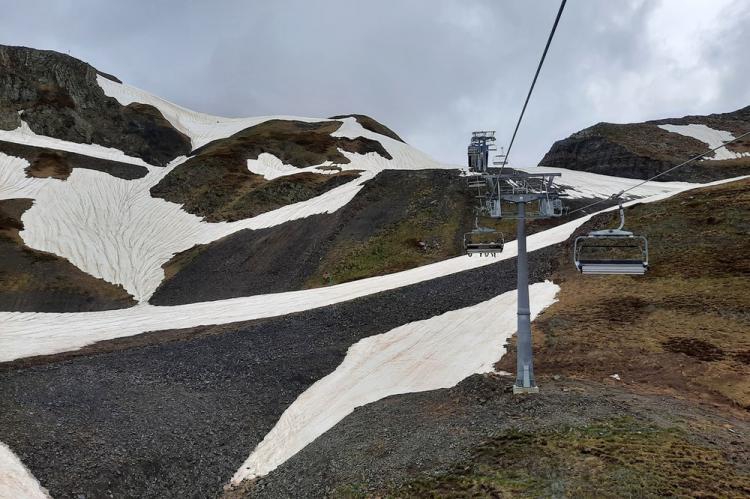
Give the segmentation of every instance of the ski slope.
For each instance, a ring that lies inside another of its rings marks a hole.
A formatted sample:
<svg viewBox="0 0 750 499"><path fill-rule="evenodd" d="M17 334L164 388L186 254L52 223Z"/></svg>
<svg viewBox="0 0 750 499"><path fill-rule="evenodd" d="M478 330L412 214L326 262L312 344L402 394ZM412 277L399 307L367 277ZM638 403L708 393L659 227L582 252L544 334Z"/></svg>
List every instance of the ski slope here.
<svg viewBox="0 0 750 499"><path fill-rule="evenodd" d="M403 325L388 332L366 338L350 347L344 360L333 373L319 380L296 399L232 478L231 484L236 485L246 479L252 479L269 473L339 422L356 408L395 394L410 393L451 387L472 374L492 372L494 363L505 353L505 342L516 332L516 291L511 291L476 305L448 312L432 318ZM530 286L531 318L553 303L560 287L547 281Z"/></svg>

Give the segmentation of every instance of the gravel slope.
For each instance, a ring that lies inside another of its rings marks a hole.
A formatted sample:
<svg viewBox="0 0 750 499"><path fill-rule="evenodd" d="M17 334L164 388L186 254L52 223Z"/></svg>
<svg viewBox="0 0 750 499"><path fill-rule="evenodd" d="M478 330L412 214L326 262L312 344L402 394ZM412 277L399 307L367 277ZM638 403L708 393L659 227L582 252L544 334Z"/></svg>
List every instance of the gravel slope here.
<svg viewBox="0 0 750 499"><path fill-rule="evenodd" d="M638 395L609 384L565 380L555 381L548 379L540 381L540 394L532 397L518 397L511 394L513 378L495 375L474 375L452 388L390 397L360 408L267 476L228 493L227 497L285 498L290 497L364 497L369 494L379 497L378 491L420 477L437 475L453 468L457 463L470 462L470 452L492 437L509 431L538 432L588 424L596 421L627 416L663 427L681 426L687 422L709 419L717 425L712 429L701 426L708 437L693 435L697 443L718 448L739 459L735 464L746 472L749 466L745 436L750 425L743 421L667 397ZM720 425L736 429L734 433L724 430Z"/></svg>
<svg viewBox="0 0 750 499"><path fill-rule="evenodd" d="M515 258L493 265L327 307L273 319L184 331L185 340L105 353L28 368L12 368L0 375L0 440L11 446L54 497L104 497L208 497L218 495L227 481L294 399L316 380L335 370L349 346L364 337L385 332L396 326L481 302L515 287ZM554 246L530 254L533 267L531 282L542 281L550 272L549 264L558 247Z"/></svg>

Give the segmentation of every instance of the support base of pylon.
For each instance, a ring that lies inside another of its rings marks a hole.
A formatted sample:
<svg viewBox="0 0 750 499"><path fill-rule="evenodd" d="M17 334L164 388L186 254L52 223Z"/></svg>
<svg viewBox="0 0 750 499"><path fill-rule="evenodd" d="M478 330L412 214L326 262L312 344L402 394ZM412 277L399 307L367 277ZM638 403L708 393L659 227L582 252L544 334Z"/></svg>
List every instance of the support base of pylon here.
<svg viewBox="0 0 750 499"><path fill-rule="evenodd" d="M527 387L513 385L513 393L516 394L534 394L539 392L539 390L538 386L535 386Z"/></svg>

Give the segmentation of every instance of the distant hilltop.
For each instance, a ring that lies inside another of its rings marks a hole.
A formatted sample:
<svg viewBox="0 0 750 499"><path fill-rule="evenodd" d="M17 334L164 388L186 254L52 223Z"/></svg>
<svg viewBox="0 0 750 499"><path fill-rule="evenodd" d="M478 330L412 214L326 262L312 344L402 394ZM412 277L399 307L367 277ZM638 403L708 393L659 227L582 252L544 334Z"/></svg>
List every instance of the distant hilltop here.
<svg viewBox="0 0 750 499"><path fill-rule="evenodd" d="M680 118L672 118L629 124L600 123L575 133L569 137L555 142L540 162L541 166L558 167L629 178L648 178L734 138L750 130L750 106L732 112L699 116L687 116ZM750 173L750 136L708 155L705 159L663 176L658 180L701 182L734 177Z"/></svg>

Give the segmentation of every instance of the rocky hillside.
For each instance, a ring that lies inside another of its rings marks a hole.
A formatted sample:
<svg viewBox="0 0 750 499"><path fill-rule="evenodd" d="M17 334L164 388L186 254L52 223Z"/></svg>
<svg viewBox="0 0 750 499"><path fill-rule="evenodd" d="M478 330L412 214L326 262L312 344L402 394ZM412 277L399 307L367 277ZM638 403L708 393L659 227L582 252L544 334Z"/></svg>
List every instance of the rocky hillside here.
<svg viewBox="0 0 750 499"><path fill-rule="evenodd" d="M600 123L575 133L568 138L555 142L549 151L539 163L544 166L558 167L630 178L648 178L720 144L750 130L750 106L732 112L702 116L689 116L630 124ZM726 151L718 151L699 161L664 176L659 180L704 182L743 175L750 173L750 136L728 146Z"/></svg>
<svg viewBox="0 0 750 499"><path fill-rule="evenodd" d="M329 175L311 173L285 176L267 182L262 176L248 171L247 160L256 160L262 153L271 154L287 165L303 168L327 163L346 164L351 163L339 150L360 154L375 153L386 159L393 159L378 141L361 137L353 139L331 136L342 125L339 121L328 121L313 123L285 120L270 120L241 131L227 138L214 141L193 151L190 158L179 165L151 189L151 195L184 205L185 211L205 217L209 221L230 221L254 216L281 206L307 200L354 178L351 172Z"/></svg>
<svg viewBox="0 0 750 499"><path fill-rule="evenodd" d="M154 165L164 165L174 158L190 151L190 140L170 124L158 109L147 104L135 103L124 106L111 97L107 97L97 82L97 75L113 78L98 71L88 64L65 54L22 47L0 46L0 129L11 130L20 127L22 120L34 133L73 142L89 144L93 143L118 149Z"/></svg>

